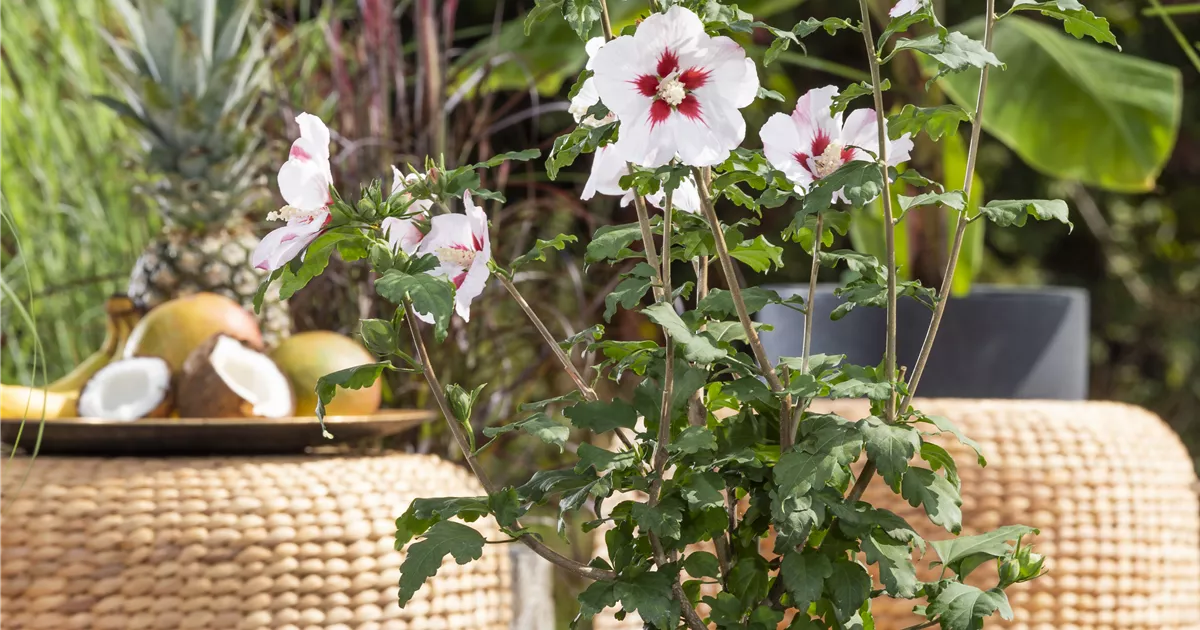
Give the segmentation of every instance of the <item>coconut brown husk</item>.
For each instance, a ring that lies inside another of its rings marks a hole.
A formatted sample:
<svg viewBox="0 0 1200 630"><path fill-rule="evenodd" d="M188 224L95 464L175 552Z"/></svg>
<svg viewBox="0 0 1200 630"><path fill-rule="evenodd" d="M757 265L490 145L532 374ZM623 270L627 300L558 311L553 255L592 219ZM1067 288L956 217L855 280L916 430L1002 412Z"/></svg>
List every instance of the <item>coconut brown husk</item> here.
<svg viewBox="0 0 1200 630"><path fill-rule="evenodd" d="M226 335L217 334L195 349L184 362L177 380L176 393L177 407L180 417L189 418L199 417L208 418L244 418L255 417L252 403L242 398L227 385L215 370L209 358L221 337L230 337L244 347L255 352L259 352L257 345ZM293 407L295 401L294 394L289 388L288 395L292 397Z"/></svg>

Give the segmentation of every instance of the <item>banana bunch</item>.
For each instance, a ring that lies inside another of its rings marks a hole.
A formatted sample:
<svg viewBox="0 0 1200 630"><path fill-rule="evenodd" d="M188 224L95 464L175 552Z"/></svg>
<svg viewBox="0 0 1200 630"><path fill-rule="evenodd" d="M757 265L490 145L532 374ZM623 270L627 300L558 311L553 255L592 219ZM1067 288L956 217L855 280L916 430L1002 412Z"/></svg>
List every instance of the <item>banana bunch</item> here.
<svg viewBox="0 0 1200 630"><path fill-rule="evenodd" d="M14 385L0 385L0 418L11 419L52 419L77 416L76 404L80 391L93 375L112 361L122 357L126 343L132 330L143 314L142 310L126 296L112 296L106 302L106 334L102 347L88 357L66 375L43 388L36 388Z"/></svg>

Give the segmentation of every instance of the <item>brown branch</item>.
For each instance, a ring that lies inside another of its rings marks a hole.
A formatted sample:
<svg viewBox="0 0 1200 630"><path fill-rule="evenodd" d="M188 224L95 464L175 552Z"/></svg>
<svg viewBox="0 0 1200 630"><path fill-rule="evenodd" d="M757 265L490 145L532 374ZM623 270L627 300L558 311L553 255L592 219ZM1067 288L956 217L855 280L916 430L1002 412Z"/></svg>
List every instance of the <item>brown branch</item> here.
<svg viewBox="0 0 1200 630"><path fill-rule="evenodd" d="M499 490L480 465L470 446L470 440L452 412L442 387L431 364L428 351L424 343L417 324L417 319L410 303L405 301L405 313L426 381L469 467L489 495L494 494ZM531 535L525 533L519 537L520 541L533 551L550 562L577 575L593 580L613 580L616 576L615 572L588 566L559 554ZM514 529L522 529L518 523Z"/></svg>

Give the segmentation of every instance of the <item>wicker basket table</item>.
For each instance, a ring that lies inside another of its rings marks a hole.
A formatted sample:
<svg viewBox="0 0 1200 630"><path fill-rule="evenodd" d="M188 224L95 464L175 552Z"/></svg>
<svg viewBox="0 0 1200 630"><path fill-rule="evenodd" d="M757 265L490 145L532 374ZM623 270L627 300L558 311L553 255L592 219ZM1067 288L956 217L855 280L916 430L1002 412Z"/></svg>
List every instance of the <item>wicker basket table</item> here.
<svg viewBox="0 0 1200 630"><path fill-rule="evenodd" d="M30 460L17 460L3 476L3 516L0 520L0 625L7 630L44 629L282 629L508 630L511 615L508 553L501 545L488 545L481 560L460 567L449 559L403 611L395 604L402 553L393 549L394 522L412 499L425 495L481 495L479 484L462 468L433 456L387 455L362 457L69 458L38 457L24 480ZM490 539L500 534L493 521L473 523Z"/></svg>
<svg viewBox="0 0 1200 630"><path fill-rule="evenodd" d="M1020 630L1179 630L1200 628L1200 507L1193 464L1178 437L1156 415L1134 406L1103 402L929 399L913 404L927 414L947 417L983 447L989 466L978 468L972 451L952 439L935 439L955 456L963 485L963 534L975 534L1008 524L1027 524L1042 530L1034 540L1036 550L1048 556L1046 576L1008 590L1015 616L1011 623L990 617L986 627ZM951 537L878 481L871 486L863 499L902 515L926 538L936 540ZM914 602L881 597L873 602L877 629L905 628L921 620L910 612ZM818 407L856 420L870 413L864 401L819 401ZM606 630L641 628L635 614L620 623L609 612L597 617L596 628ZM996 581L994 563L972 574L970 582L990 588ZM936 558L932 553L917 563L923 567ZM922 579L935 579L936 573L920 572Z"/></svg>

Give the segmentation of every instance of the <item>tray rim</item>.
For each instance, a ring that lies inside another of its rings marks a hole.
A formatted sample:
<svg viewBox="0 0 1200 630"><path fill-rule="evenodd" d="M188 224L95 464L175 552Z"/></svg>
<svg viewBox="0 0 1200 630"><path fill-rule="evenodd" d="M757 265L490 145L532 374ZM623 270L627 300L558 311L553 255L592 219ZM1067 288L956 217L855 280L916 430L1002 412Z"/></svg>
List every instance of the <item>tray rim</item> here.
<svg viewBox="0 0 1200 630"><path fill-rule="evenodd" d="M315 416L289 416L280 418L253 417L249 418L146 418L128 421L99 418L68 417L64 418L44 418L39 417L19 418L0 418L0 423L26 423L36 426L44 422L48 424L86 426L149 427L246 426L281 425L299 425L310 424L318 427L320 423ZM418 423L436 420L438 416L436 411L424 409L382 409L370 414L344 415L329 415L323 420L326 425L338 425L380 423Z"/></svg>

